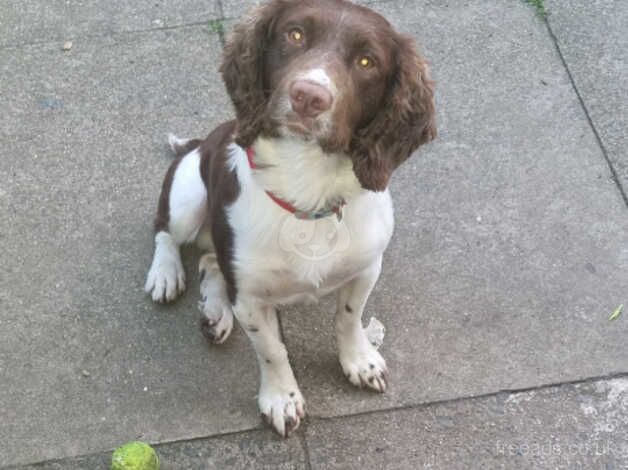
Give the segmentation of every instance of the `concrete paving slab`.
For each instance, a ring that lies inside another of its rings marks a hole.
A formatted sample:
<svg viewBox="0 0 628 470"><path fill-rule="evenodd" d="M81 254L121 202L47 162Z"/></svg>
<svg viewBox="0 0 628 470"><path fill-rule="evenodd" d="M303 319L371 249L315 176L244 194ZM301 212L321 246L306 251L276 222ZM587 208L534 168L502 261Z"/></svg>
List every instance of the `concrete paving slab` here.
<svg viewBox="0 0 628 470"><path fill-rule="evenodd" d="M238 18L242 15L246 13L252 6L257 5L262 2L259 0L222 0L222 12L225 18Z"/></svg>
<svg viewBox="0 0 628 470"><path fill-rule="evenodd" d="M471 469L620 469L628 467L628 378L607 381L564 386L521 393L499 395L483 398L349 418L317 421L308 427L307 440L313 469L359 469L368 468L410 470L421 468L454 470Z"/></svg>
<svg viewBox="0 0 628 470"><path fill-rule="evenodd" d="M100 451L137 438L158 442L250 429L259 425L254 399L258 382L254 356L239 330L222 349L209 348L198 332L195 288L173 307L154 307L140 292L151 254L150 224L161 179L170 159L165 149L165 132L201 136L231 112L216 71L220 53L218 41L204 26L95 38L84 32L67 54L55 43L0 50L1 157L0 162L0 236L4 249L0 256L0 465L32 462ZM440 140L403 168L394 181L398 226L381 281L367 310L389 327L384 352L392 369L393 389L383 398L355 390L346 384L334 355L329 305L283 310L283 323L297 371L313 416L332 416L625 371L627 324L622 319L610 324L606 317L625 298L628 281L628 225L625 208L542 22L524 4L457 0L447 3L432 1L378 3L375 7L424 43L439 82ZM237 439L216 445L249 449L263 460L276 452L278 465L303 462L296 438L288 442L288 449L267 450L271 433L253 431L251 448ZM206 459L202 440L164 451L174 463L182 453ZM84 459L86 466L34 468L96 468L109 454ZM197 284L192 256L186 257L191 286ZM204 468L205 460L190 460L190 468ZM251 464L234 449L235 463ZM111 31L97 25L92 28L99 35ZM225 466L217 449L216 467ZM349 445L342 458L356 454Z"/></svg>
<svg viewBox="0 0 628 470"><path fill-rule="evenodd" d="M222 6L222 12L225 18L232 19L241 17L244 14L253 6L264 2L264 0L221 0ZM394 0L356 0L355 3L366 5L372 5L372 4L384 1L396 1Z"/></svg>
<svg viewBox="0 0 628 470"><path fill-rule="evenodd" d="M0 47L36 43L44 41L60 41L59 48L64 41L87 36L104 35L118 32L142 30L176 26L189 23L196 23L218 18L219 14L217 0L136 0L132 2L121 0L47 0L43 1L3 0L0 4Z"/></svg>
<svg viewBox="0 0 628 470"><path fill-rule="evenodd" d="M198 329L196 260L188 256L187 269L191 290L172 307L156 307L142 292L143 283L152 255L152 223L162 179L172 158L166 147L166 135L170 130L180 135L203 136L231 112L216 70L221 51L218 39L201 26L80 41L68 54L52 44L0 50L1 113L0 203L0 266L0 463L7 464L25 463L100 451L138 437L156 443L253 428L260 424L254 400L257 389L257 369L247 338L237 334L222 348L209 347Z"/></svg>
<svg viewBox="0 0 628 470"><path fill-rule="evenodd" d="M336 356L333 334L333 300L314 307L283 309L282 316L288 347L312 416L331 416L534 386L626 371L628 364L628 322L606 320L617 306L628 301L628 213L542 20L525 3L479 0L450 2L421 2L422 8L408 8L412 2L377 4L400 28L415 35L423 45L437 81L440 137L396 173L392 187L397 217L396 235L384 259L384 271L368 305L365 317L376 316L388 329L382 352L391 370L391 388L383 397L353 388L344 378Z"/></svg>
<svg viewBox="0 0 628 470"><path fill-rule="evenodd" d="M252 469L273 469L298 470L307 468L305 455L299 439L283 440L275 436L269 431L253 431L214 438L159 445L155 449L160 459L160 470L193 470ZM32 465L6 468L5 470L85 470L106 469L110 467L112 452L108 451L95 455L61 460Z"/></svg>
<svg viewBox="0 0 628 470"><path fill-rule="evenodd" d="M547 0L548 20L572 76L618 175L624 190L628 191L628 113L628 11L627 2L596 0Z"/></svg>

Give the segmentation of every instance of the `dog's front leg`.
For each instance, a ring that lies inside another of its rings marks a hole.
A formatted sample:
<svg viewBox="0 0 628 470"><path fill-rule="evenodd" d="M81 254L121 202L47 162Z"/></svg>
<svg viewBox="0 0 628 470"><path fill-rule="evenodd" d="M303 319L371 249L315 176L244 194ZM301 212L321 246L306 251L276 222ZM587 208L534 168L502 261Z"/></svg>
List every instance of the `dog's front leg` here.
<svg viewBox="0 0 628 470"><path fill-rule="evenodd" d="M362 315L368 298L381 272L381 256L372 265L350 281L339 290L337 302L336 325L336 333L339 351L339 359L344 372L351 383L360 387L367 387L380 392L384 392L388 385L388 373L385 361L374 345L370 342L366 332L362 325Z"/></svg>
<svg viewBox="0 0 628 470"><path fill-rule="evenodd" d="M305 417L305 403L289 363L287 350L281 339L276 310L272 307L249 304L238 300L234 309L235 316L249 337L256 352L260 370L260 388L258 398L259 409L266 420L281 436L286 437L299 426L301 418Z"/></svg>

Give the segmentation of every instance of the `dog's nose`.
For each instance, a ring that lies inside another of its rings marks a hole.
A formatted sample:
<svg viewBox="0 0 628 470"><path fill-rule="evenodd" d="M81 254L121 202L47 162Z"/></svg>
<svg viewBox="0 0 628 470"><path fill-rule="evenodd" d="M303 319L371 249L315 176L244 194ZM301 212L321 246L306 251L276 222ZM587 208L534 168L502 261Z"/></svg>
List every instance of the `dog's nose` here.
<svg viewBox="0 0 628 470"><path fill-rule="evenodd" d="M333 98L330 92L324 87L311 81L303 80L298 80L293 82L290 88L290 98L293 111L303 117L314 118L331 108L333 102Z"/></svg>

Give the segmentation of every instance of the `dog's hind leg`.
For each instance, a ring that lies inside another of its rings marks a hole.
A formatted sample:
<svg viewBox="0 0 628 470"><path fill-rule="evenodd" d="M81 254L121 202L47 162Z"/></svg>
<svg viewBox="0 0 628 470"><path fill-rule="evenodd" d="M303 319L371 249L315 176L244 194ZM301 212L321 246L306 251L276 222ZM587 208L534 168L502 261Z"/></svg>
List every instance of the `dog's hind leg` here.
<svg viewBox="0 0 628 470"><path fill-rule="evenodd" d="M200 281L201 301L199 301L199 309L203 315L201 322L201 330L206 338L216 344L221 344L227 339L233 328L234 317L232 307L227 295L226 285L218 264L215 253L208 253L201 257L199 264Z"/></svg>
<svg viewBox="0 0 628 470"><path fill-rule="evenodd" d="M207 201L207 192L200 173L200 153L198 149L192 149L188 154L180 155L171 165L166 175L162 188L155 225L155 252L145 285L145 291L157 302L171 302L185 290L185 274L180 255L180 245L194 241L205 220ZM178 153L189 149L196 141L178 140L173 135L169 139L174 152Z"/></svg>

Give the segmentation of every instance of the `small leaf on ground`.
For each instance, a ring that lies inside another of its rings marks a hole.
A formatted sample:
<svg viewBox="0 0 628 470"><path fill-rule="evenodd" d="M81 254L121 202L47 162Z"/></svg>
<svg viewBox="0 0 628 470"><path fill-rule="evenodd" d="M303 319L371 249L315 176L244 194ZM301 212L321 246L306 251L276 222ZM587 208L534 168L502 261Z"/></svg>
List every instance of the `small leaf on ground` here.
<svg viewBox="0 0 628 470"><path fill-rule="evenodd" d="M609 321L613 321L617 319L621 314L624 306L622 303L611 315L609 318Z"/></svg>

